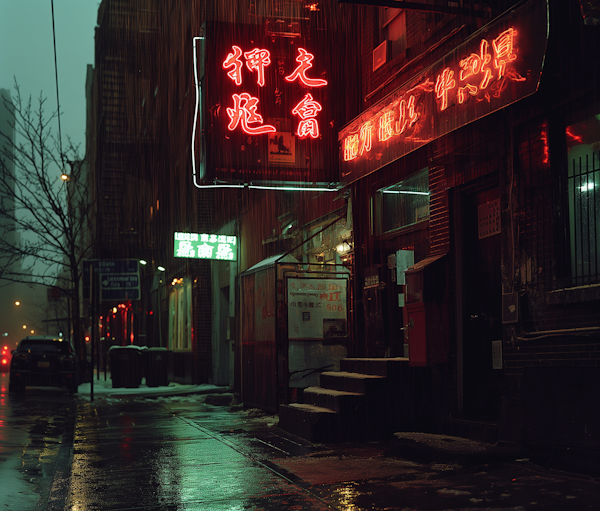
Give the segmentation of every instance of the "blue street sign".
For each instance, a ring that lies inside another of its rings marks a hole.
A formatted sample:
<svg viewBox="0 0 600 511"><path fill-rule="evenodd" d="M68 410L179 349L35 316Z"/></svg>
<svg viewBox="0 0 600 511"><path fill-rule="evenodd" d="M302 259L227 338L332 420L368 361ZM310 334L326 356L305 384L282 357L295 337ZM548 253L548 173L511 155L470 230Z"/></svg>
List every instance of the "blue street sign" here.
<svg viewBox="0 0 600 511"><path fill-rule="evenodd" d="M84 265L84 288L88 288L86 296L90 297L89 288L89 282L90 266L93 262L94 270L94 274L98 276L99 280L100 296L100 301L116 301L139 300L141 296L138 260L134 259L129 259L125 260L106 260L86 261Z"/></svg>

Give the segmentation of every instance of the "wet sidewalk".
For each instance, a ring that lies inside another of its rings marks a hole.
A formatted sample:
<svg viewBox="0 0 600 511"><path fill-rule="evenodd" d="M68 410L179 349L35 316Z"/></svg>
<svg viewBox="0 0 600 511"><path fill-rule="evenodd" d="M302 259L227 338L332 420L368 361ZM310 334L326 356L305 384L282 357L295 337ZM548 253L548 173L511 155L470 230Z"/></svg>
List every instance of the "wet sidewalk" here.
<svg viewBox="0 0 600 511"><path fill-rule="evenodd" d="M220 407L209 403L216 394L211 387L198 386L197 392L174 396L177 385L156 389L104 389L93 402L86 400L86 388L82 385L73 433L71 475L63 480L62 492L58 479L47 509L90 510L217 510L246 509L269 510L460 510L515 510L539 509L573 510L596 509L600 486L597 479L543 469L504 450L500 459L497 447L442 436L404 433L388 442L338 445L310 444L277 428L277 418L254 410L233 409L226 405L227 395L223 393Z"/></svg>

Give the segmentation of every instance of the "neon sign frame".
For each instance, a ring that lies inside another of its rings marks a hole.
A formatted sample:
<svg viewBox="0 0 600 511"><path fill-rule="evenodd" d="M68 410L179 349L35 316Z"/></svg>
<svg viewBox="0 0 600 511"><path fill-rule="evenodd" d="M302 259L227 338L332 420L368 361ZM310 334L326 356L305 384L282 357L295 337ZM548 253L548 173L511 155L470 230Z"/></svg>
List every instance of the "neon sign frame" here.
<svg viewBox="0 0 600 511"><path fill-rule="evenodd" d="M204 163L196 158L196 139L202 132L200 123L202 118L201 106L203 101L203 92L199 76L198 48L200 43L205 40L205 36L192 37L193 63L196 97L194 112L194 117L191 138L191 153L193 185L197 188L203 189L210 188L243 188L259 190L289 191L332 192L338 193L339 187L336 183L330 183L329 186L314 186L314 183L308 182L303 185L267 184L257 184L250 182L237 183L225 182L215 182L211 184L203 183L204 173ZM253 71L252 66L248 70Z"/></svg>
<svg viewBox="0 0 600 511"><path fill-rule="evenodd" d="M233 262L237 260L237 237L228 235L218 234L174 232L174 257L181 258L220 260Z"/></svg>

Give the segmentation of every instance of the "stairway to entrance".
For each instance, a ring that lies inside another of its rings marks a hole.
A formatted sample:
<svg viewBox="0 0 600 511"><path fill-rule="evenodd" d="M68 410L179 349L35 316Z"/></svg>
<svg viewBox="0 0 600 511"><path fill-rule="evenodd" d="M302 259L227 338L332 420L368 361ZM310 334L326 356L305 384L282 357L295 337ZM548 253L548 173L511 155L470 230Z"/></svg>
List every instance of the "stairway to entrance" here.
<svg viewBox="0 0 600 511"><path fill-rule="evenodd" d="M311 442L324 443L380 439L393 432L395 406L390 402L403 369L408 366L408 358L348 358L340 360L340 371L331 371L320 373L320 386L305 388L303 395L303 403L293 403L279 406L279 427Z"/></svg>

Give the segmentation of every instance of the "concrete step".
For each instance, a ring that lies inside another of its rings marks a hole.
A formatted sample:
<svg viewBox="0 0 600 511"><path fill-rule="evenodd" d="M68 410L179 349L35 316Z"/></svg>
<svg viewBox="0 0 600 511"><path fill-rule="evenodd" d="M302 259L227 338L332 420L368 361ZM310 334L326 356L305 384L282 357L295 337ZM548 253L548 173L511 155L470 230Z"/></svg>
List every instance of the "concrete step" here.
<svg viewBox="0 0 600 511"><path fill-rule="evenodd" d="M339 414L331 409L308 404L291 403L287 405L280 405L279 410L279 425L282 429L307 440L311 442L320 443L331 443L339 441L340 437L340 429Z"/></svg>
<svg viewBox="0 0 600 511"><path fill-rule="evenodd" d="M364 438L364 432L368 429L366 410L366 399L364 394L336 390L319 387L309 387L304 390L304 403L324 408L333 410L339 414L339 441L345 441L358 440Z"/></svg>
<svg viewBox="0 0 600 511"><path fill-rule="evenodd" d="M446 419L443 424L444 433L448 435L494 444L498 439L498 421L484 421L457 419Z"/></svg>
<svg viewBox="0 0 600 511"><path fill-rule="evenodd" d="M340 360L340 368L342 371L381 376L392 377L401 371L403 367L408 367L409 358L397 357L399 358L348 358Z"/></svg>
<svg viewBox="0 0 600 511"><path fill-rule="evenodd" d="M358 433L358 439L373 440L382 438L389 433L390 422L388 417L389 399L388 377L341 371L337 372L329 371L320 374L320 387L345 392L364 394L362 412L351 425L344 425L348 423L342 419L342 425L348 430L347 437L356 438L355 428L362 428L362 433Z"/></svg>
<svg viewBox="0 0 600 511"><path fill-rule="evenodd" d="M355 409L364 407L364 394L337 390L319 387L309 387L304 390L304 403L311 404L316 406L333 410L339 413L345 412L350 412Z"/></svg>
<svg viewBox="0 0 600 511"><path fill-rule="evenodd" d="M342 391L359 393L363 394L381 391L384 387L385 383L385 376L372 375L342 371L327 371L320 374L320 387Z"/></svg>

